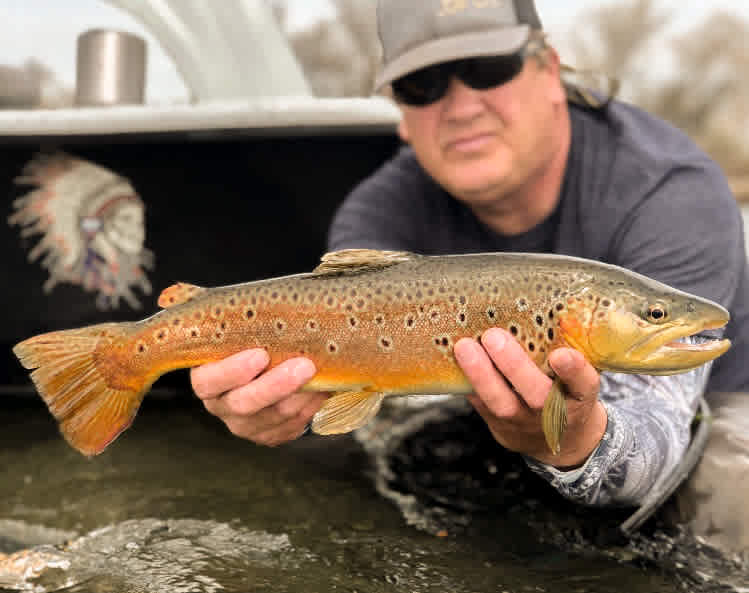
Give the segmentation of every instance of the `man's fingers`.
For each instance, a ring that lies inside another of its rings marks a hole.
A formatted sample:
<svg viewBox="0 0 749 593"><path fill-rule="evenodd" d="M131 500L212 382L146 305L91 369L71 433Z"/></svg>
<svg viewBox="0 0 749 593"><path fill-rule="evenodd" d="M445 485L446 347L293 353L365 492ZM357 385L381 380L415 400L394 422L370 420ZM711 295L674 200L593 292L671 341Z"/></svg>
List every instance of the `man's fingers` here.
<svg viewBox="0 0 749 593"><path fill-rule="evenodd" d="M297 391L314 376L316 370L313 363L309 359L303 358L295 358L284 362L261 375L257 378L246 384L231 390L216 401L227 411L218 416L231 415L252 415Z"/></svg>
<svg viewBox="0 0 749 593"><path fill-rule="evenodd" d="M264 409L253 415L232 415L224 417L224 421L231 432L237 436L266 444L260 440L260 435L283 432L294 433L298 426L304 427L312 418L314 414L320 407L328 394L313 392L297 392ZM213 413L209 406L215 405L215 400L205 401L206 408Z"/></svg>
<svg viewBox="0 0 749 593"><path fill-rule="evenodd" d="M483 333L481 342L499 371L532 409L541 409L552 382L537 366L526 353L520 344L505 330L494 328Z"/></svg>
<svg viewBox="0 0 749 593"><path fill-rule="evenodd" d="M588 401L597 397L600 385L600 376L593 366L586 360L580 352L569 348L560 348L553 351L549 356L549 364L565 385L569 394L577 399Z"/></svg>
<svg viewBox="0 0 749 593"><path fill-rule="evenodd" d="M479 397L491 411L495 415L501 417L508 417L516 413L520 405L516 395L504 379L498 374L485 350L475 340L468 338L460 339L455 345L454 352L457 360L463 371Z"/></svg>
<svg viewBox="0 0 749 593"><path fill-rule="evenodd" d="M240 352L214 363L208 363L192 369L190 373L190 377L193 390L199 398L204 400L217 397L230 390L248 383L253 379L267 366L269 359L267 352L262 349L252 349Z"/></svg>

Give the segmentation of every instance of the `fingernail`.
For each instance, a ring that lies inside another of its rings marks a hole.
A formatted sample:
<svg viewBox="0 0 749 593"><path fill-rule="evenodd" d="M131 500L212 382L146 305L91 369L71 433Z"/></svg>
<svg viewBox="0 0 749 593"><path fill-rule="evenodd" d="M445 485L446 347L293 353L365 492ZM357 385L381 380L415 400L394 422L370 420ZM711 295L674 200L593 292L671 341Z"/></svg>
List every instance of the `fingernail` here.
<svg viewBox="0 0 749 593"><path fill-rule="evenodd" d="M496 330L491 330L486 333L482 339L482 343L492 349L497 351L501 351L505 346L507 340L505 335L502 331Z"/></svg>
<svg viewBox="0 0 749 593"><path fill-rule="evenodd" d="M255 366L264 367L268 364L269 360L268 355L266 351L261 349L256 349L258 350L253 350L247 360L249 366Z"/></svg>
<svg viewBox="0 0 749 593"><path fill-rule="evenodd" d="M553 365L558 372L565 372L570 370L574 363L572 357L569 352L563 351L555 355L554 360L554 365Z"/></svg>
<svg viewBox="0 0 749 593"><path fill-rule="evenodd" d="M456 357L461 364L466 365L470 365L476 360L477 354L476 349L477 345L468 339L461 339L456 345L454 350Z"/></svg>
<svg viewBox="0 0 749 593"><path fill-rule="evenodd" d="M292 368L292 376L298 381L305 381L311 378L315 374L316 370L313 363L307 359L301 359L296 361Z"/></svg>

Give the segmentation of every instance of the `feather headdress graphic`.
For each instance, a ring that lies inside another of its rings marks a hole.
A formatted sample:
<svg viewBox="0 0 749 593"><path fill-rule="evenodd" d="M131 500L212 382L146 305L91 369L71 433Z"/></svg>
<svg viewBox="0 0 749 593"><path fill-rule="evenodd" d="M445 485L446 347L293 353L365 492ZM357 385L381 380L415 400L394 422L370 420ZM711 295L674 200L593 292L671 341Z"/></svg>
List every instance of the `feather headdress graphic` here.
<svg viewBox="0 0 749 593"><path fill-rule="evenodd" d="M121 298L134 308L141 307L133 289L151 294L151 285L144 270L153 268L153 254L145 248L144 204L127 179L102 166L64 153L36 156L26 165L21 176L15 180L17 184L36 186L33 190L14 200L14 213L7 219L10 225L20 226L22 238L41 234L41 240L29 251L28 261L38 261L50 274L42 289L48 293L58 284L67 283L80 286L86 291L97 293L96 304L101 309L118 308Z"/></svg>

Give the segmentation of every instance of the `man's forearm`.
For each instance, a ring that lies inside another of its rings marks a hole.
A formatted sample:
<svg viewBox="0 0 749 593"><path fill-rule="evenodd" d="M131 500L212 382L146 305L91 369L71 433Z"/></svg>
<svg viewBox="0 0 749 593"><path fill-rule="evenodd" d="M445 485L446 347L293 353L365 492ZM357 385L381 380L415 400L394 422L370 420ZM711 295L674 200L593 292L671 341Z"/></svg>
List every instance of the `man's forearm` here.
<svg viewBox="0 0 749 593"><path fill-rule="evenodd" d="M579 503L594 506L619 505L638 505L657 481L670 474L679 462L689 444L691 423L707 381L710 364L704 366L684 374L662 377L603 373L601 377L600 398L607 410L608 424L603 438L597 448L581 468L565 472L529 459L527 461L531 469L546 479L564 496Z"/></svg>

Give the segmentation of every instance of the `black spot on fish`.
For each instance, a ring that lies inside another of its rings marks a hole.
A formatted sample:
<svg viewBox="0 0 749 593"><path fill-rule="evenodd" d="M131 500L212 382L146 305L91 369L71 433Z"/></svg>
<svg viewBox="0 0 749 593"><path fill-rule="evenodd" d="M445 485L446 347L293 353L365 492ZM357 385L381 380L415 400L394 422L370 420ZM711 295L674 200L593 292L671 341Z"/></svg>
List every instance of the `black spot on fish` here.
<svg viewBox="0 0 749 593"><path fill-rule="evenodd" d="M553 328L549 328L547 332L548 337L549 341L553 341L554 339L554 332Z"/></svg>
<svg viewBox="0 0 749 593"><path fill-rule="evenodd" d="M537 315L536 318L536 322L539 326L543 326L544 321L542 316L541 315Z"/></svg>
<svg viewBox="0 0 749 593"><path fill-rule="evenodd" d="M517 336L519 332L518 328L514 325L510 327L510 332L513 336Z"/></svg>
<svg viewBox="0 0 749 593"><path fill-rule="evenodd" d="M535 350L535 344L532 342L531 341L528 345L528 348L530 352L534 352Z"/></svg>

